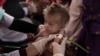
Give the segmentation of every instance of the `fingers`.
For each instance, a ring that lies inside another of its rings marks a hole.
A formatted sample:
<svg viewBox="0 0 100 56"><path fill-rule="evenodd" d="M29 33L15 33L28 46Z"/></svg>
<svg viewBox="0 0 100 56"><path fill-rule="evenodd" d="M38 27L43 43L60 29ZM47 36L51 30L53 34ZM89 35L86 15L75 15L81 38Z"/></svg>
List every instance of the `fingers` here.
<svg viewBox="0 0 100 56"><path fill-rule="evenodd" d="M27 34L30 38L35 36L33 35L35 34L30 33Z"/></svg>
<svg viewBox="0 0 100 56"><path fill-rule="evenodd" d="M32 2L31 1L28 7L29 13L36 13L37 12L37 8L35 4Z"/></svg>
<svg viewBox="0 0 100 56"><path fill-rule="evenodd" d="M44 44L45 45L50 41L54 39L56 37L52 36L47 37L49 36L46 36L46 37L36 42L40 42Z"/></svg>
<svg viewBox="0 0 100 56"><path fill-rule="evenodd" d="M23 7L25 7L29 6L29 3L24 2L20 2L20 5Z"/></svg>
<svg viewBox="0 0 100 56"><path fill-rule="evenodd" d="M55 37L57 35L48 35L50 36L46 38L45 37L43 41L45 44L49 42L50 41L52 41Z"/></svg>
<svg viewBox="0 0 100 56"><path fill-rule="evenodd" d="M55 48L59 46L60 45L56 42L54 42L53 41L52 46L55 51Z"/></svg>
<svg viewBox="0 0 100 56"><path fill-rule="evenodd" d="M49 41L53 40L56 36L57 35L50 35L47 39L47 41Z"/></svg>
<svg viewBox="0 0 100 56"><path fill-rule="evenodd" d="M64 46L66 44L68 37L66 37L62 40L61 45Z"/></svg>
<svg viewBox="0 0 100 56"><path fill-rule="evenodd" d="M34 41L35 39L35 38L34 34L30 33L27 34L27 35L29 39L29 40Z"/></svg>
<svg viewBox="0 0 100 56"><path fill-rule="evenodd" d="M40 25L39 26L39 30L45 29L43 24L42 24Z"/></svg>
<svg viewBox="0 0 100 56"><path fill-rule="evenodd" d="M55 40L54 38L54 42L60 43L63 37L63 35L61 34L57 34Z"/></svg>
<svg viewBox="0 0 100 56"><path fill-rule="evenodd" d="M51 46L53 47L53 52L54 54L59 53L60 47L60 46L57 42L53 42Z"/></svg>

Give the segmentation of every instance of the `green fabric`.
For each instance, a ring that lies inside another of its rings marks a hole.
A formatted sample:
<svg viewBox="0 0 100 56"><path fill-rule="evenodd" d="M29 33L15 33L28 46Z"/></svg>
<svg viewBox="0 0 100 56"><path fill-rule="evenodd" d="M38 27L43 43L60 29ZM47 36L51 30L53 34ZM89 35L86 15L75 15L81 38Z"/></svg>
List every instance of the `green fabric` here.
<svg viewBox="0 0 100 56"><path fill-rule="evenodd" d="M72 40L69 40L70 42L80 48L85 52L88 53L88 50L83 47L76 42Z"/></svg>

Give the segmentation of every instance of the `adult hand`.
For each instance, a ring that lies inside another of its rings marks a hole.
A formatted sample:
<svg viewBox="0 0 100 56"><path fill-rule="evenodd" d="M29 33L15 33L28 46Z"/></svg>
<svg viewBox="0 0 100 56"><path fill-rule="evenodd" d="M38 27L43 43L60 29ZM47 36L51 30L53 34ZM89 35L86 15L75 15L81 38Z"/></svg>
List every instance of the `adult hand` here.
<svg viewBox="0 0 100 56"><path fill-rule="evenodd" d="M20 2L20 4L22 7L26 7L30 4L25 2L24 2Z"/></svg>
<svg viewBox="0 0 100 56"><path fill-rule="evenodd" d="M37 11L36 5L33 3L33 1L29 2L20 2L20 5L23 7L27 7L28 9L28 13L30 14L38 12Z"/></svg>
<svg viewBox="0 0 100 56"><path fill-rule="evenodd" d="M39 37L48 36L49 34L45 29L44 25L40 24L42 25L39 25L39 33L34 37Z"/></svg>
<svg viewBox="0 0 100 56"><path fill-rule="evenodd" d="M58 42L54 42L52 43L53 51L53 56L64 56L65 52L65 47L67 39L67 37L66 37L62 40L61 44L56 43Z"/></svg>
<svg viewBox="0 0 100 56"><path fill-rule="evenodd" d="M39 53L40 54L42 54L45 49L45 47L47 43L55 38L53 35L48 36L50 37L44 38L36 42L32 43L33 45Z"/></svg>
<svg viewBox="0 0 100 56"><path fill-rule="evenodd" d="M35 41L36 38L35 37L33 33L28 33L27 36L30 41Z"/></svg>

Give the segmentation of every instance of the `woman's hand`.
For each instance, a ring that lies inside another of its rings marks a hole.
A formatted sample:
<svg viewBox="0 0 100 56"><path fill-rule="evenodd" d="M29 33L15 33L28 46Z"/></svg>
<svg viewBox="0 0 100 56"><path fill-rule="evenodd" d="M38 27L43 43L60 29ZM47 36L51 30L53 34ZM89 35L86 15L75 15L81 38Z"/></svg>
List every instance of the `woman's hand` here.
<svg viewBox="0 0 100 56"><path fill-rule="evenodd" d="M34 47L35 47L39 54L42 54L45 49L46 44L50 41L54 39L55 37L50 35L49 37L45 38L42 39L36 42L32 43Z"/></svg>
<svg viewBox="0 0 100 56"><path fill-rule="evenodd" d="M66 37L62 40L61 44L57 43L58 42L54 42L52 43L53 51L53 56L64 56L65 52L65 47L67 39L67 37Z"/></svg>

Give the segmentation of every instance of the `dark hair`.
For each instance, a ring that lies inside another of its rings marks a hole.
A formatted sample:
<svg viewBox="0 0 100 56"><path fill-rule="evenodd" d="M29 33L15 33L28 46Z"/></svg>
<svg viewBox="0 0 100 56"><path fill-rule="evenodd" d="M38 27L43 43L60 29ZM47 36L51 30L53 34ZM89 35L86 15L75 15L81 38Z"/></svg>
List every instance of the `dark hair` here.
<svg viewBox="0 0 100 56"><path fill-rule="evenodd" d="M72 44L71 46L67 44L66 43L65 52L65 56L75 56L75 48Z"/></svg>
<svg viewBox="0 0 100 56"><path fill-rule="evenodd" d="M70 5L72 0L62 0L62 2L60 3L64 4L68 4L69 7Z"/></svg>

